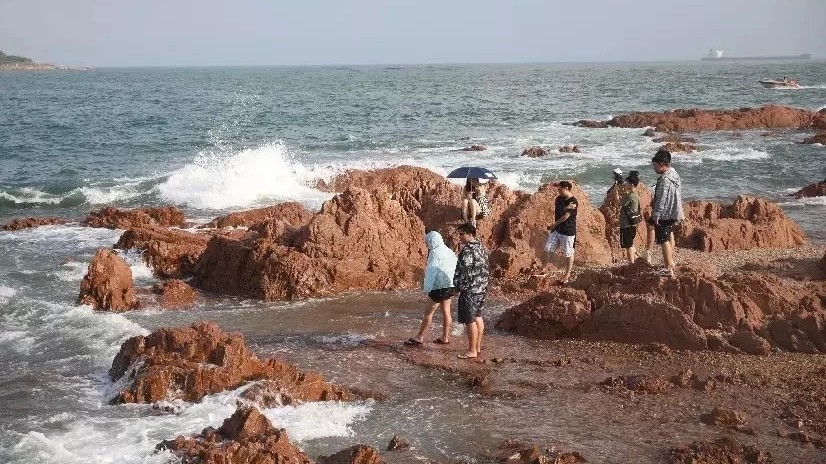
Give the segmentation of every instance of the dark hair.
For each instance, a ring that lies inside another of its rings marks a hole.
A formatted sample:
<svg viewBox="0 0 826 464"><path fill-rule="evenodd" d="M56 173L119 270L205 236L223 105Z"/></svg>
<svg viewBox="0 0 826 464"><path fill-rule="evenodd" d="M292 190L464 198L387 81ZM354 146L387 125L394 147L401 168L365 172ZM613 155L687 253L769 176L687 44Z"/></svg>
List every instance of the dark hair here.
<svg viewBox="0 0 826 464"><path fill-rule="evenodd" d="M660 148L655 154L652 158L652 162L660 164L670 165L671 161L671 152L664 148Z"/></svg>
<svg viewBox="0 0 826 464"><path fill-rule="evenodd" d="M477 231L476 227L473 224L469 223L464 223L457 228L458 233L464 233L469 234L475 236Z"/></svg>
<svg viewBox="0 0 826 464"><path fill-rule="evenodd" d="M469 192L473 191L474 188L471 177L466 179L466 185L465 183L464 190L465 192Z"/></svg>
<svg viewBox="0 0 826 464"><path fill-rule="evenodd" d="M572 185L571 182L563 180L558 183L558 186L565 189L570 190L572 189Z"/></svg>
<svg viewBox="0 0 826 464"><path fill-rule="evenodd" d="M640 183L639 172L640 171L633 170L629 172L629 176L625 179L625 181L631 184L635 187Z"/></svg>

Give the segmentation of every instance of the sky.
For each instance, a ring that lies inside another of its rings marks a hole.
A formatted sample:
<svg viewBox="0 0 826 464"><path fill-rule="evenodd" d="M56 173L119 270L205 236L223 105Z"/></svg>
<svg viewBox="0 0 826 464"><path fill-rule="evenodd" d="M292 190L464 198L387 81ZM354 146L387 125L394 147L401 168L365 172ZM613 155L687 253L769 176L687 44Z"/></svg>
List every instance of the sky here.
<svg viewBox="0 0 826 464"><path fill-rule="evenodd" d="M271 0L0 0L0 51L30 57L37 61L64 65L119 66L306 65L359 64L486 63L695 60L712 48L721 48L730 56L810 53L826 59L826 0L499 0L303 0L290 2Z"/></svg>

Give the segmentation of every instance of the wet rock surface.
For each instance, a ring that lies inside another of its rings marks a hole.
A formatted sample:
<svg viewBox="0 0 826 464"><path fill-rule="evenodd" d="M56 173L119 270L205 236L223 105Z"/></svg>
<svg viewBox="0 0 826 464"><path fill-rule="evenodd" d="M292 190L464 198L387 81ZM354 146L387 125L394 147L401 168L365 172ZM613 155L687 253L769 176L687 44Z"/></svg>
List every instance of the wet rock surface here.
<svg viewBox="0 0 826 464"><path fill-rule="evenodd" d="M29 217L27 218L15 218L0 227L0 230L7 231L17 231L30 228L33 228L50 225L61 225L66 223L66 221L58 217Z"/></svg>
<svg viewBox="0 0 826 464"><path fill-rule="evenodd" d="M790 195L796 198L814 197L821 196L826 196L826 180L814 183L807 186Z"/></svg>
<svg viewBox="0 0 826 464"><path fill-rule="evenodd" d="M90 263L86 274L80 284L80 293L78 297L78 303L91 305L94 309L119 312L135 309L139 306L135 291L131 269L127 263L114 252L108 249L99 249Z"/></svg>
<svg viewBox="0 0 826 464"><path fill-rule="evenodd" d="M547 155L547 151L542 147L536 146L526 148L522 151L521 156L533 158L539 157L543 157Z"/></svg>
<svg viewBox="0 0 826 464"><path fill-rule="evenodd" d="M116 403L151 403L164 400L169 401L177 399L192 402L198 401L206 395L237 388L249 382L260 380L270 380L269 391L287 400L282 400L283 404L305 401L350 400L356 397L345 389L329 384L318 374L301 372L293 366L274 359L261 360L246 347L243 335L239 333L225 333L214 323L199 322L187 328L159 329L146 336L133 337L124 342L109 371L111 380L123 382L125 387L111 402Z"/></svg>
<svg viewBox="0 0 826 464"><path fill-rule="evenodd" d="M733 463L766 464L775 462L771 454L754 446L744 445L729 436L713 441L695 442L689 445L682 445L672 449L669 456L670 464L722 464Z"/></svg>
<svg viewBox="0 0 826 464"><path fill-rule="evenodd" d="M826 128L826 114L798 108L772 105L761 106L763 107L726 110L682 109L660 112L638 112L617 116L607 121L579 121L576 125L583 127L604 127L641 128L649 126L660 132L689 132L727 130L765 129L788 128Z"/></svg>
<svg viewBox="0 0 826 464"><path fill-rule="evenodd" d="M378 451L368 445L359 444L338 452L331 456L319 459L319 464L383 464L383 461Z"/></svg>
<svg viewBox="0 0 826 464"><path fill-rule="evenodd" d="M581 153L581 150L578 145L567 145L559 147L558 151L561 153Z"/></svg>
<svg viewBox="0 0 826 464"><path fill-rule="evenodd" d="M133 227L159 226L164 227L185 227L186 223L184 215L179 209L173 206L152 207L123 210L113 207L108 207L92 211L83 222L83 226L116 229L127 229Z"/></svg>
<svg viewBox="0 0 826 464"><path fill-rule="evenodd" d="M826 145L826 132L822 132L806 138L799 143L803 144L817 144Z"/></svg>
<svg viewBox="0 0 826 464"><path fill-rule="evenodd" d="M194 271L200 256L204 251L211 236L206 234L198 234L180 230L170 229L162 227L152 226L148 227L130 228L123 233L115 245L115 249L135 249L141 251L146 262L153 270L157 276L170 278L179 278L192 275Z"/></svg>
<svg viewBox="0 0 826 464"><path fill-rule="evenodd" d="M177 279L171 279L155 283L152 288L152 292L160 296L160 306L165 309L182 309L191 307L194 305L198 295L194 289L186 283Z"/></svg>
<svg viewBox="0 0 826 464"><path fill-rule="evenodd" d="M460 150L462 151L483 151L487 150L487 146L480 144L472 144L470 145L465 147Z"/></svg>
<svg viewBox="0 0 826 464"><path fill-rule="evenodd" d="M696 145L686 142L670 142L663 144L660 148L668 151L672 153L680 152L689 153L697 151Z"/></svg>
<svg viewBox="0 0 826 464"><path fill-rule="evenodd" d="M508 464L568 464L587 463L588 461L579 452L569 452L557 450L551 446L542 446L526 444L513 439L509 439L500 444L492 454L492 457L498 462Z"/></svg>

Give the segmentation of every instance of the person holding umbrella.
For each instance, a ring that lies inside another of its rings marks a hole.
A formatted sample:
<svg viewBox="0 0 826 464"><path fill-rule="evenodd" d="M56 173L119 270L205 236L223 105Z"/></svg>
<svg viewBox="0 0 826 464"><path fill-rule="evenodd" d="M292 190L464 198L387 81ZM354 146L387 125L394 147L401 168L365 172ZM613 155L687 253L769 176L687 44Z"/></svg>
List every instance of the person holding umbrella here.
<svg viewBox="0 0 826 464"><path fill-rule="evenodd" d="M464 166L454 170L447 175L447 178L452 178L465 179L464 195L462 205L462 216L464 221L475 226L477 220L488 216L490 209L486 189L488 182L497 177L489 170L482 167L474 167Z"/></svg>

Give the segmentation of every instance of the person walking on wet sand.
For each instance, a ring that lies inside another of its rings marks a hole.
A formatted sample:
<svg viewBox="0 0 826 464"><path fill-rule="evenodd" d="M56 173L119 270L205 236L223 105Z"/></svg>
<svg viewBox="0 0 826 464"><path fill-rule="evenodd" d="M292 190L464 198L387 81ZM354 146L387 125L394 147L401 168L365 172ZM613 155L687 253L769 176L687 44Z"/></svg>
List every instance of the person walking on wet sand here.
<svg viewBox="0 0 826 464"><path fill-rule="evenodd" d="M460 226L457 231L460 241L463 245L459 255L453 282L454 286L459 293L458 302L458 321L465 325L468 342L468 350L463 354L457 355L461 359L477 358L480 354L484 330L484 323L482 315L485 303L489 277L488 255L483 245L476 237L476 227L469 222Z"/></svg>
<svg viewBox="0 0 826 464"><path fill-rule="evenodd" d="M655 186L654 203L652 210L651 219L654 226L655 242L661 245L663 254L664 268L661 273L666 276L674 277L674 246L670 239L673 227L677 221L684 219L681 191L681 179L671 164L671 154L668 150L659 149L652 159L652 166L655 172L660 175Z"/></svg>
<svg viewBox="0 0 826 464"><path fill-rule="evenodd" d="M433 341L438 344L450 344L450 331L452 323L451 310L451 298L455 290L453 286L454 275L457 263L457 258L453 251L445 245L442 237L439 232L431 231L426 234L425 239L429 251L422 288L432 301L425 310L419 331L416 336L409 339L403 343L410 346L418 346L424 344L424 337L431 323L433 315L437 308L441 307L443 318L442 336Z"/></svg>
<svg viewBox="0 0 826 464"><path fill-rule="evenodd" d="M572 192L572 184L568 181L561 181L558 185L558 195L556 199L554 212L555 222L547 228L550 232L544 248L546 255L546 262L550 263L554 251L561 248L567 261L565 273L560 282L564 284L569 283L574 261L577 208L578 202Z"/></svg>

